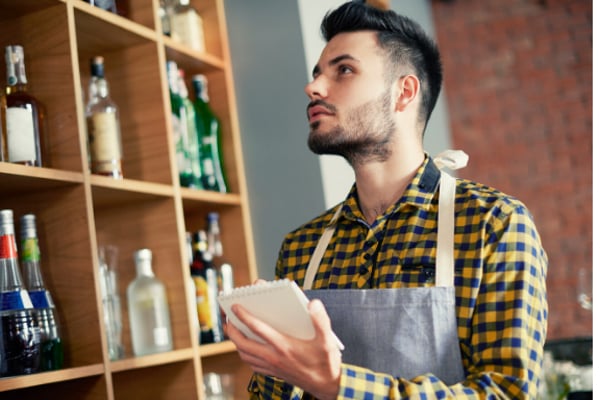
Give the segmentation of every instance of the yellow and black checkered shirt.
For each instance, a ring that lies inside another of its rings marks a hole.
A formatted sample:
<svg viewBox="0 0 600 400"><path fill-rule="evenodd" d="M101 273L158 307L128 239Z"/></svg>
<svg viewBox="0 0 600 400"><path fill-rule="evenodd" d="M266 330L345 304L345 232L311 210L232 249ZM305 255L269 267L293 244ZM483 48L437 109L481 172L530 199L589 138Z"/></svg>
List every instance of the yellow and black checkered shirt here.
<svg viewBox="0 0 600 400"><path fill-rule="evenodd" d="M521 202L494 189L463 179L457 179L455 210L455 235L454 239L456 308L458 335L466 379L462 382L449 387L432 374L413 377L397 377L343 363L338 399L412 399L449 398L472 399L493 398L536 399L547 325L546 273L547 258L529 212ZM400 200L392 206L370 226L366 223L358 205L356 187L352 189L342 205L342 212L313 284L313 289L366 288L402 288L434 286L435 278L439 171L428 156ZM302 285L309 261L319 239L335 213L334 207L286 236L281 248L275 274L279 278L289 278ZM274 378L255 374L249 385L250 397L254 399L312 399L299 388Z"/></svg>

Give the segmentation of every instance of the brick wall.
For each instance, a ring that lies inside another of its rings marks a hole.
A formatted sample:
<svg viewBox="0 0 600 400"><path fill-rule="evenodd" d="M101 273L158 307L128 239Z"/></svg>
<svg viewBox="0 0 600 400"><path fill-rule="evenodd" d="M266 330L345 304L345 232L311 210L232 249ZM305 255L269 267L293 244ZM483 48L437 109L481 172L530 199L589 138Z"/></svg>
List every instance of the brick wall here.
<svg viewBox="0 0 600 400"><path fill-rule="evenodd" d="M549 319L548 339L588 336L592 334L592 315L577 304L577 269L592 270L592 0L432 0L436 34L445 67L445 93L449 109L453 146L466 151L470 156L469 166L461 172L461 176L486 183L522 200L532 212L549 258L548 283Z"/></svg>

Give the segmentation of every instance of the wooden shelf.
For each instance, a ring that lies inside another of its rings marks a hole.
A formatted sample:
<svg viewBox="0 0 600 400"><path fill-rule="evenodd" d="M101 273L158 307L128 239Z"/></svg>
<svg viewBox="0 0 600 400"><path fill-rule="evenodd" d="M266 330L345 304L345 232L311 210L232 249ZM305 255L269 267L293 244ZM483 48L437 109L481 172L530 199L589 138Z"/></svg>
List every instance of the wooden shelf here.
<svg viewBox="0 0 600 400"><path fill-rule="evenodd" d="M44 280L56 303L65 351L64 369L25 376L0 378L0 398L8 400L27 398L75 398L84 400L157 399L201 399L203 395L202 374L214 371L236 378L236 396L242 396L252 371L241 362L232 342L200 345L195 330L196 309L188 303L188 266L185 232L205 228L207 213L218 210L225 253L221 261L233 264L235 285L247 285L257 278L245 178L225 24L224 0L190 0L203 17L207 52L198 52L163 35L158 16L159 0L123 0L127 15L118 15L96 8L81 0L0 0L0 46L17 43L23 45L29 92L46 105L48 150L42 168L0 162L0 209L13 209L17 231L20 216L29 212L36 214ZM166 69L166 60L173 60L186 72L188 91L192 93L191 76L200 73L208 76L211 105L222 124L223 161L230 193L220 193L179 187ZM143 246L153 250L153 271L166 285L175 350L141 357L133 357L126 296L127 285L135 276L132 253ZM89 174L85 109L87 89L90 80L89 59L97 55L103 56L111 96L119 108L123 154L123 180ZM111 362L107 353L98 268L98 248L106 243L118 246L118 289L122 305L125 358ZM6 75L4 63L0 63L0 78Z"/></svg>

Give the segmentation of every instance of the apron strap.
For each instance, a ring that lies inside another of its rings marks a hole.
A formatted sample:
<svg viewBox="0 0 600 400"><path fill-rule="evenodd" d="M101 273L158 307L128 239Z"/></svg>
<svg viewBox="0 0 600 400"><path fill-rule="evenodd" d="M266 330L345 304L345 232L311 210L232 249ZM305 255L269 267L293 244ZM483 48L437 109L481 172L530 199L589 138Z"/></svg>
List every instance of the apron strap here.
<svg viewBox="0 0 600 400"><path fill-rule="evenodd" d="M335 230L335 224L342 210L343 204L340 204L337 209L329 224L326 228L317 245L310 260L303 284L303 290L310 290L322 259Z"/></svg>
<svg viewBox="0 0 600 400"><path fill-rule="evenodd" d="M439 202L437 243L436 270L436 286L454 287L454 217L455 189L456 183L455 178L441 170ZM341 212L343 204L340 204L320 239L310 260L306 273L303 285L303 290L310 290L322 259L335 230L335 224ZM460 169L468 163L468 157L462 150L446 150L434 158L435 165L439 168Z"/></svg>

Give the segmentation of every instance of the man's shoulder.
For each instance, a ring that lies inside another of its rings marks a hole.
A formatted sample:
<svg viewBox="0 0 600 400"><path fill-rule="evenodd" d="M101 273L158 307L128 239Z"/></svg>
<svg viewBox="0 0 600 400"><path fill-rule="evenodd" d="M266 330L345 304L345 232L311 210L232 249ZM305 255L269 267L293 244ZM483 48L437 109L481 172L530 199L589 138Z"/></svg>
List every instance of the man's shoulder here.
<svg viewBox="0 0 600 400"><path fill-rule="evenodd" d="M495 210L504 214L510 214L514 212L523 213L529 213L524 203L514 196L506 193L492 186L471 180L462 178L457 178L456 205L463 204L462 209L478 209L480 213L485 210Z"/></svg>
<svg viewBox="0 0 600 400"><path fill-rule="evenodd" d="M338 206L340 205L336 205L310 220L304 223L291 231L286 235L286 239L291 239L301 237L305 237L305 239L310 239L310 236L316 235L317 239L320 237L327 226L332 219Z"/></svg>

